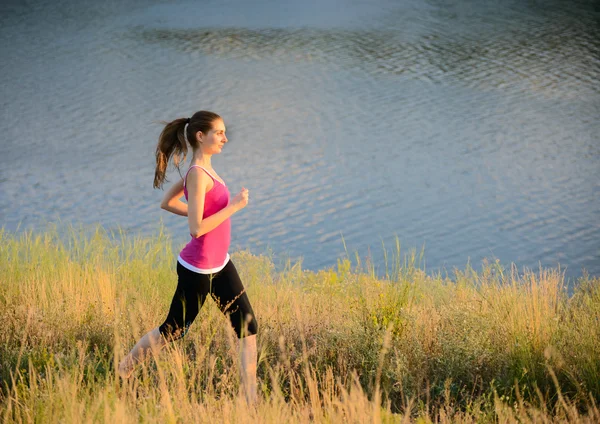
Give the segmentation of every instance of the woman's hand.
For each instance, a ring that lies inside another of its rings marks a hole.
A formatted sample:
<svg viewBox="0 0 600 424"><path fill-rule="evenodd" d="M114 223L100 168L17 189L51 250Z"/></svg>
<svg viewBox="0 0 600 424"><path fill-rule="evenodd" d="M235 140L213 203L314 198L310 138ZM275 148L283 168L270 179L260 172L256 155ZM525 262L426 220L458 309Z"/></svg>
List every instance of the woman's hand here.
<svg viewBox="0 0 600 424"><path fill-rule="evenodd" d="M242 189L234 198L232 202L232 205L238 210L240 210L246 207L248 203L248 198L249 194L247 189L246 188L242 188Z"/></svg>

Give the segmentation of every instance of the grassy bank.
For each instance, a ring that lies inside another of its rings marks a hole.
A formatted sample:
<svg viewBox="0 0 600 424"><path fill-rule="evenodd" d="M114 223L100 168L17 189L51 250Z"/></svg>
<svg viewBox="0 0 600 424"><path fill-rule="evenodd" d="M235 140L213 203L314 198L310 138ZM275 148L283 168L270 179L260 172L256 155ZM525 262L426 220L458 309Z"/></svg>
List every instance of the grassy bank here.
<svg viewBox="0 0 600 424"><path fill-rule="evenodd" d="M408 261L396 264L390 279L378 279L367 269L359 269L344 260L329 270L308 272L293 264L278 273L269 259L238 251L233 256L259 321L259 376L262 400L254 410L247 407L238 395L237 342L225 319L211 301L206 303L187 336L164 350L124 384L115 376L115 366L140 336L163 321L176 284L175 261L169 238L163 235L148 239L124 235L115 241L101 229L89 234L82 232L0 233L0 416L3 422L331 422L399 422L408 420L467 422L600 421L600 278L583 277L569 297L558 269L519 273L495 263L458 271L450 278L427 275Z"/></svg>

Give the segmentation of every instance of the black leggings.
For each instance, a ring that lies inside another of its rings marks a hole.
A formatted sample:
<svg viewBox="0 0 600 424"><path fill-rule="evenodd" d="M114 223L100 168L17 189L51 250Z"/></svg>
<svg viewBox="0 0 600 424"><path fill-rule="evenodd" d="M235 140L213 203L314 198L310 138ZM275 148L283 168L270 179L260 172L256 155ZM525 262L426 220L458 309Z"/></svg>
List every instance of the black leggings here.
<svg viewBox="0 0 600 424"><path fill-rule="evenodd" d="M168 315L164 323L159 328L160 333L168 340L175 340L183 337L196 317L209 292L222 312L227 315L239 339L257 333L257 322L245 290L233 262L230 259L223 269L213 274L200 274L187 269L177 262L178 284L176 291L173 297Z"/></svg>

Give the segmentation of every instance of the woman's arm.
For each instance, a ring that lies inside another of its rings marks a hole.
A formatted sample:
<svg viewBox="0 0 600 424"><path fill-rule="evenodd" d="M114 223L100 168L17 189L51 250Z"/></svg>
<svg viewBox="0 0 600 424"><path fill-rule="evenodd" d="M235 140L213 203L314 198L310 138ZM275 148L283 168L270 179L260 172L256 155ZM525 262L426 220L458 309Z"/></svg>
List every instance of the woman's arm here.
<svg viewBox="0 0 600 424"><path fill-rule="evenodd" d="M180 200L184 193L183 190L183 179L179 180L181 181L176 182L173 186L169 188L165 194L161 203L161 208L168 211L178 215L184 216L188 216L188 205Z"/></svg>
<svg viewBox="0 0 600 424"><path fill-rule="evenodd" d="M245 207L248 201L248 192L245 188L237 195L230 204L216 213L204 219L202 217L204 206L204 200L208 185L212 182L209 176L203 171L195 171L196 167L188 173L187 183L188 195L188 222L191 236L197 238L207 233L215 228L238 211Z"/></svg>

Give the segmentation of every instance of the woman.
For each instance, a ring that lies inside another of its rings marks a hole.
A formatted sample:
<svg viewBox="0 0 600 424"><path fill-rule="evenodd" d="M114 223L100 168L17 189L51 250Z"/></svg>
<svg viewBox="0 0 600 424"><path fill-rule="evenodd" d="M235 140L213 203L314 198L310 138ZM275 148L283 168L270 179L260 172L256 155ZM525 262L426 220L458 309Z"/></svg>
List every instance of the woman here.
<svg viewBox="0 0 600 424"><path fill-rule="evenodd" d="M161 207L171 212L188 217L191 240L180 253L177 262L178 285L165 322L142 337L119 365L119 374L126 379L132 374L135 364L142 361L151 348L161 349L169 342L183 337L196 317L208 294L212 296L223 313L227 315L240 341L241 353L241 380L246 398L250 403L256 400L256 375L257 355L256 344L257 322L247 295L228 253L230 238L230 217L248 204L248 191L244 187L230 203L228 188L211 166L212 155L220 153L227 140L225 126L221 117L213 112L199 111L190 118L180 118L166 124L159 138L156 154L155 188L162 187L168 163L172 158L176 168L184 160L188 151L187 142L192 146L193 157L185 177L165 194ZM188 204L179 200L183 194Z"/></svg>

